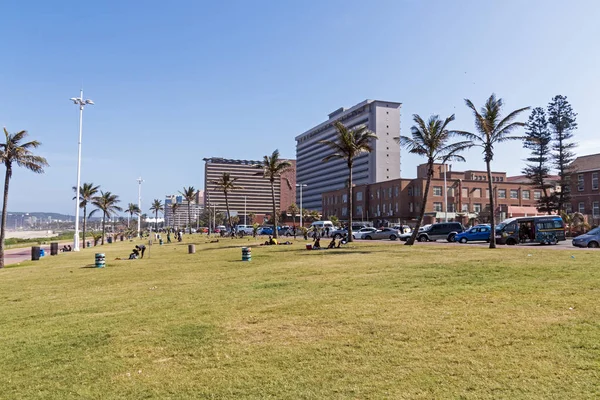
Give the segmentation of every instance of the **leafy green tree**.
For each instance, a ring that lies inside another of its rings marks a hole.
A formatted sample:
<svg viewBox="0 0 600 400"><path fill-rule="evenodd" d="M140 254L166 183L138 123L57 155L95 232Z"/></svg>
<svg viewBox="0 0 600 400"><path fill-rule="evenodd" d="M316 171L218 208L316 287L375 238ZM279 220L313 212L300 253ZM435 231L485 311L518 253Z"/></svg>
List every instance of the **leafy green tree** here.
<svg viewBox="0 0 600 400"><path fill-rule="evenodd" d="M23 167L35 173L44 173L44 167L48 166L47 160L43 157L34 155L31 150L39 147L41 143L37 141L22 142L28 135L26 131L22 131L12 134L8 132L4 127L5 139L5 143L0 143L0 160L6 167L4 187L2 212L0 230L0 268L4 268L4 247L8 197L10 179L12 178L13 168L14 164L19 167Z"/></svg>
<svg viewBox="0 0 600 400"><path fill-rule="evenodd" d="M107 192L101 191L100 196L96 197L92 200L92 204L96 207L103 213L102 228L102 235L101 244L104 245L106 219L117 213L118 211L122 211L122 208L117 205L120 201L117 195L115 195L108 191Z"/></svg>
<svg viewBox="0 0 600 400"><path fill-rule="evenodd" d="M251 211L248 215L248 224L252 224L253 225L255 220L256 214L252 212Z"/></svg>
<svg viewBox="0 0 600 400"><path fill-rule="evenodd" d="M526 126L526 138L523 146L531 151L531 155L525 160L529 162L522 171L532 184L533 188L542 190L542 195L538 202L537 206L538 210L551 214L556 206L556 196L550 189L554 186L548 183L550 170L551 146L552 137L548 127L544 109L540 107L533 109Z"/></svg>
<svg viewBox="0 0 600 400"><path fill-rule="evenodd" d="M525 126L524 122L515 122L515 120L522 112L529 110L530 106L518 109L509 113L506 117L502 118L502 114L503 100L492 94L486 102L479 113L470 100L465 99L466 104L473 112L475 119L475 123L476 133L472 133L463 131L455 131L459 134L462 135L473 142L473 145L482 148L487 171L488 188L490 195L490 208L492 212L490 220L491 230L490 243L489 248L496 248L495 227L495 206L494 201L491 171L491 165L494 155L494 146L501 143L512 140L523 140L524 137L510 136L513 131L517 128Z"/></svg>
<svg viewBox="0 0 600 400"><path fill-rule="evenodd" d="M160 212L164 212L164 206L160 199L154 199L152 204L149 210L155 214L155 231L158 231L158 213Z"/></svg>
<svg viewBox="0 0 600 400"><path fill-rule="evenodd" d="M323 158L322 162L327 162L333 159L342 159L346 162L348 169L347 193L348 199L348 241L353 242L352 230L353 210L353 194L352 175L354 159L364 153L369 153L373 150L371 143L375 140L377 140L377 136L363 125L357 127L353 129L349 129L338 120L334 125L337 131L337 136L336 140L320 140L319 143L326 145L334 152Z"/></svg>
<svg viewBox="0 0 600 400"><path fill-rule="evenodd" d="M129 230L130 226L130 219L132 219L134 214L138 215L138 219L141 212L141 210L138 205L133 203L129 203L127 209L124 211L130 215L128 218L127 223L127 227Z"/></svg>
<svg viewBox="0 0 600 400"><path fill-rule="evenodd" d="M458 154L472 145L466 141L454 143L448 143L454 133L448 130L448 126L455 118L454 114L442 121L438 115L432 115L426 123L419 115L413 114L413 120L416 124L411 127L411 137L401 136L395 139L399 142L401 146L407 149L410 153L422 156L427 158L427 177L425 189L423 195L422 203L416 225L410 238L406 241L406 245L413 245L416 239L423 220L429 192L431 180L434 172L434 165L437 161L445 164L449 160L464 161L464 157Z"/></svg>
<svg viewBox="0 0 600 400"><path fill-rule="evenodd" d="M225 199L226 205L226 209L230 228L233 229L233 222L232 217L230 211L228 200L228 194L233 191L243 189L243 187L236 185L236 181L240 178L236 177L232 177L229 172L225 172L216 180L211 180L210 183L216 186L219 190L223 191Z"/></svg>
<svg viewBox="0 0 600 400"><path fill-rule="evenodd" d="M179 192L187 202L188 220L187 228L191 230L191 203L195 201L197 190L192 186L188 186L190 187L185 187L182 189L184 190Z"/></svg>
<svg viewBox="0 0 600 400"><path fill-rule="evenodd" d="M92 216L95 210L92 211L88 217L87 213L87 206L97 194L99 190L99 186L96 186L91 183L84 183L80 188L80 196L79 200L80 202L79 207L83 209L83 228L82 232L83 240L83 245L85 249L86 237L86 227L88 218ZM77 188L74 186L73 188L74 192L77 192ZM75 197L72 199L75 200Z"/></svg>
<svg viewBox="0 0 600 400"><path fill-rule="evenodd" d="M256 175L260 175L269 180L271 187L273 217L273 237L277 239L278 238L277 221L277 207L275 193L275 183L276 179L281 177L282 174L292 169L292 164L287 160L281 160L279 152L277 149L270 155L272 156L265 155L261 164L256 165L256 168L263 170ZM292 186L287 178L282 177L286 182L289 189L291 190Z"/></svg>
<svg viewBox="0 0 600 400"><path fill-rule="evenodd" d="M316 210L311 210L309 213L310 218L314 221L318 221L322 218L321 217L320 213Z"/></svg>
<svg viewBox="0 0 600 400"><path fill-rule="evenodd" d="M564 210L566 204L570 202L570 190L569 181L570 173L569 166L575 158L575 154L573 150L577 144L568 141L573 138L573 132L577 127L576 118L577 114L573 110L566 96L556 95L548 105L548 122L552 131L553 137L552 151L553 150L552 158L554 165L558 170L560 190L557 194L557 204L556 208L559 214Z"/></svg>
<svg viewBox="0 0 600 400"><path fill-rule="evenodd" d="M340 226L339 225L339 218L337 216L333 215L332 215L327 218L332 222L332 224L336 227Z"/></svg>

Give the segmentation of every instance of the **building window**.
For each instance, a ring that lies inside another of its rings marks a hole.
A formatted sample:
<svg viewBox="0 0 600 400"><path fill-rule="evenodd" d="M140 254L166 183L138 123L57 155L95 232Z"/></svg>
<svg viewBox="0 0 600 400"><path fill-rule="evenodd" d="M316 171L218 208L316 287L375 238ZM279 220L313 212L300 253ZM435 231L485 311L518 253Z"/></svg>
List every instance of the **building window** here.
<svg viewBox="0 0 600 400"><path fill-rule="evenodd" d="M506 189L498 189L498 198L500 198L505 199L506 197Z"/></svg>
<svg viewBox="0 0 600 400"><path fill-rule="evenodd" d="M473 197L477 198L481 198L481 194L482 192L481 188L477 188L475 189L474 189L473 193Z"/></svg>
<svg viewBox="0 0 600 400"><path fill-rule="evenodd" d="M513 199L518 199L518 190L511 189L510 192L510 198Z"/></svg>
<svg viewBox="0 0 600 400"><path fill-rule="evenodd" d="M442 196L442 187L440 186L434 186L433 189L433 195L436 196Z"/></svg>
<svg viewBox="0 0 600 400"><path fill-rule="evenodd" d="M578 191L583 191L584 189L584 175L582 174L578 174Z"/></svg>
<svg viewBox="0 0 600 400"><path fill-rule="evenodd" d="M408 196L413 196L413 189L411 185L407 190Z"/></svg>
<svg viewBox="0 0 600 400"><path fill-rule="evenodd" d="M450 187L451 188L448 188L447 192L447 196L450 197L454 197L454 188Z"/></svg>
<svg viewBox="0 0 600 400"><path fill-rule="evenodd" d="M442 206L442 202L434 202L433 205L433 210L437 212L441 212L443 210Z"/></svg>
<svg viewBox="0 0 600 400"><path fill-rule="evenodd" d="M385 215L386 211L386 205L384 202L383 207L383 212Z"/></svg>
<svg viewBox="0 0 600 400"><path fill-rule="evenodd" d="M469 205L464 203L463 202L461 211L464 212L468 212L469 210Z"/></svg>
<svg viewBox="0 0 600 400"><path fill-rule="evenodd" d="M480 213L482 209L482 204L478 203L474 203L476 204L473 204L473 211L477 213Z"/></svg>
<svg viewBox="0 0 600 400"><path fill-rule="evenodd" d="M583 202L579 202L578 207L578 209L579 213L584 214L585 214L585 203Z"/></svg>
<svg viewBox="0 0 600 400"><path fill-rule="evenodd" d="M414 205L411 201L409 204L409 212L411 212L411 214L414 210Z"/></svg>
<svg viewBox="0 0 600 400"><path fill-rule="evenodd" d="M454 203L450 203L447 205L448 211L449 212L455 212L455 205Z"/></svg>
<svg viewBox="0 0 600 400"><path fill-rule="evenodd" d="M486 188L485 190L486 192L486 196L484 197L488 198L490 197L490 193L489 188Z"/></svg>
<svg viewBox="0 0 600 400"><path fill-rule="evenodd" d="M594 190L598 190L598 172L593 172L592 175L592 189Z"/></svg>
<svg viewBox="0 0 600 400"><path fill-rule="evenodd" d="M356 207L357 215L358 216L362 216L363 212L363 208L362 205L360 205Z"/></svg>
<svg viewBox="0 0 600 400"><path fill-rule="evenodd" d="M342 216L347 216L348 212L348 208L347 207L343 207L342 210Z"/></svg>
<svg viewBox="0 0 600 400"><path fill-rule="evenodd" d="M348 199L347 194L343 194L342 197L342 203L347 203Z"/></svg>
<svg viewBox="0 0 600 400"><path fill-rule="evenodd" d="M421 188L419 187L415 187L414 190L414 196L421 196Z"/></svg>
<svg viewBox="0 0 600 400"><path fill-rule="evenodd" d="M358 201L362 201L362 191L358 191L356 194L356 200Z"/></svg>
<svg viewBox="0 0 600 400"><path fill-rule="evenodd" d="M388 190L388 198L392 198L392 188L391 186Z"/></svg>
<svg viewBox="0 0 600 400"><path fill-rule="evenodd" d="M522 193L522 198L528 200L530 199L530 191L528 190L523 190Z"/></svg>
<svg viewBox="0 0 600 400"><path fill-rule="evenodd" d="M395 186L394 191L395 193L395 197L398 197L399 193L399 186Z"/></svg>
<svg viewBox="0 0 600 400"><path fill-rule="evenodd" d="M600 215L600 202L598 201L594 201L593 204L593 210L592 208L593 217L596 218Z"/></svg>
<svg viewBox="0 0 600 400"><path fill-rule="evenodd" d="M395 204L395 212L398 213L399 211L399 205L397 201Z"/></svg>
<svg viewBox="0 0 600 400"><path fill-rule="evenodd" d="M377 199L380 199L380 189L377 189L376 194Z"/></svg>
<svg viewBox="0 0 600 400"><path fill-rule="evenodd" d="M468 198L468 195L469 189L465 187L463 187L461 192L461 196L464 198Z"/></svg>
<svg viewBox="0 0 600 400"><path fill-rule="evenodd" d="M541 192L539 191L534 191L534 199L536 200L540 200L541 198Z"/></svg>
<svg viewBox="0 0 600 400"><path fill-rule="evenodd" d="M572 213L572 207L571 203L567 203L566 205L565 203L565 211L568 213Z"/></svg>

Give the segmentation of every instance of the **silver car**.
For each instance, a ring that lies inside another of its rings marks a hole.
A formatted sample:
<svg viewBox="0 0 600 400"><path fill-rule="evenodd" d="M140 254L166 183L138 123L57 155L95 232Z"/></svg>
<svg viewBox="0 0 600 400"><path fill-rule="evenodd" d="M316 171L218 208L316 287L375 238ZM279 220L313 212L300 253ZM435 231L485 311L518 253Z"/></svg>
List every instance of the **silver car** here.
<svg viewBox="0 0 600 400"><path fill-rule="evenodd" d="M353 235L352 233L354 239L363 239L366 234L368 234L373 233L377 231L377 229L373 227L365 227L367 228L363 228L357 231L353 231Z"/></svg>
<svg viewBox="0 0 600 400"><path fill-rule="evenodd" d="M376 239L385 239L396 240L400 237L400 232L397 230L390 228L383 228L370 233L366 233L363 235L363 239L369 240Z"/></svg>
<svg viewBox="0 0 600 400"><path fill-rule="evenodd" d="M600 226L591 230L585 234L575 237L572 241L573 246L579 247L598 248L600 247Z"/></svg>

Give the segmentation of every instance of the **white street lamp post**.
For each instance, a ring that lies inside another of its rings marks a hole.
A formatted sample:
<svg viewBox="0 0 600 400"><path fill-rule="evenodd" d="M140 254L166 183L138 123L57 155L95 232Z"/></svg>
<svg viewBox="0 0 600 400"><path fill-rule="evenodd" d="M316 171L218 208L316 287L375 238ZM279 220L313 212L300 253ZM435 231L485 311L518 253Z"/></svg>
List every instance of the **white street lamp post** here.
<svg viewBox="0 0 600 400"><path fill-rule="evenodd" d="M247 207L247 200L245 195L244 197L244 225L247 225L247 213L246 215Z"/></svg>
<svg viewBox="0 0 600 400"><path fill-rule="evenodd" d="M295 185L300 188L300 198L299 196L300 202L300 228L304 227L303 226L303 221L302 217L303 217L302 198L302 188L308 186L307 184L302 184L300 183Z"/></svg>
<svg viewBox="0 0 600 400"><path fill-rule="evenodd" d="M445 163L443 164L444 172L444 205L445 217L445 221L443 222L448 222L448 218L447 213L448 212L447 207L447 185L446 172L447 168Z"/></svg>
<svg viewBox="0 0 600 400"><path fill-rule="evenodd" d="M141 185L143 181L143 180L140 176L137 180L138 184L138 206L139 210L138 219L137 236L138 238L140 237L141 225L141 213L142 215L141 208Z"/></svg>
<svg viewBox="0 0 600 400"><path fill-rule="evenodd" d="M94 105L93 101L89 99L83 100L83 90L81 89L79 98L71 98L70 100L74 102L74 104L79 105L80 112L79 119L79 129L78 152L77 182L76 189L76 206L75 227L74 240L73 251L80 251L79 242L79 219L80 203L79 205L80 197L80 188L81 166L81 154L82 132L82 124L83 110L86 105Z"/></svg>

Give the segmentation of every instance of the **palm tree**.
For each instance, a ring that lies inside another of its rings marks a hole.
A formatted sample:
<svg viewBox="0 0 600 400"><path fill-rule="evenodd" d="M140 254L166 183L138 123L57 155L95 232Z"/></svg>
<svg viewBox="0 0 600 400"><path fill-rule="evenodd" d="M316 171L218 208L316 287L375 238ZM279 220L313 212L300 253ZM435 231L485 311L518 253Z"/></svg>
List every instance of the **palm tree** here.
<svg viewBox="0 0 600 400"><path fill-rule="evenodd" d="M230 227L233 231L233 223L230 212L229 208L228 197L228 193L235 190L243 189L243 187L236 185L236 181L240 178L232 178L230 174L226 172L222 172L224 173L216 180L211 180L210 183L214 185L219 189L223 191L225 199L227 213Z"/></svg>
<svg viewBox="0 0 600 400"><path fill-rule="evenodd" d="M122 211L122 208L116 205L116 204L120 202L117 195L115 195L110 192L105 192L101 191L100 196L96 197L92 200L92 204L96 207L103 212L102 229L102 235L101 244L104 245L105 231L105 227L106 219L109 218L118 211Z"/></svg>
<svg viewBox="0 0 600 400"><path fill-rule="evenodd" d="M187 202L188 218L188 227L190 234L191 232L191 202L196 200L195 199L197 190L192 186L188 186L190 187L184 187L182 191L179 192Z"/></svg>
<svg viewBox="0 0 600 400"><path fill-rule="evenodd" d="M471 142L467 141L449 144L448 141L454 133L447 129L448 124L454 120L456 116L452 115L443 121L436 115L431 116L426 123L419 115L415 114L412 120L417 124L411 127L411 137L401 136L393 139L399 142L401 146L406 148L410 153L420 155L427 158L427 178L426 185L423 195L422 203L416 225L410 238L406 241L405 245L413 245L423 220L429 192L431 180L434 170L434 162L439 161L445 164L448 160L464 161L464 158L457 153L471 146Z"/></svg>
<svg viewBox="0 0 600 400"><path fill-rule="evenodd" d="M175 227L175 218L177 209L182 205L178 203L171 203L170 207L171 209L172 214L172 218L171 225L174 230Z"/></svg>
<svg viewBox="0 0 600 400"><path fill-rule="evenodd" d="M155 213L155 231L158 231L158 220L157 222L159 212L164 212L164 207L162 203L159 199L154 199L152 205L149 210Z"/></svg>
<svg viewBox="0 0 600 400"><path fill-rule="evenodd" d="M525 126L525 123L514 121L519 114L529 109L530 107L521 108L511 112L506 117L502 118L501 113L503 104L503 100L492 94L486 102L479 113L474 105L469 99L465 99L465 103L473 112L475 119L476 134L464 131L454 131L459 134L472 141L474 146L483 148L484 160L486 164L487 172L488 189L490 194L490 207L491 213L490 224L491 232L489 248L496 248L495 227L495 207L492 183L491 164L494 154L494 145L512 140L525 140L525 137L509 136L516 128Z"/></svg>
<svg viewBox="0 0 600 400"><path fill-rule="evenodd" d="M85 249L86 237L86 226L88 218L91 217L95 210L91 212L89 216L86 215L87 206L97 194L99 190L99 186L94 186L93 183L84 183L80 188L80 202L79 207L83 209L83 228L82 232L83 238L83 245ZM74 192L77 192L77 188L74 186L73 188ZM72 199L75 200L75 197Z"/></svg>
<svg viewBox="0 0 600 400"><path fill-rule="evenodd" d="M4 268L4 248L5 232L7 213L7 207L9 184L13 171L13 164L27 169L40 174L44 172L44 167L48 165L46 159L40 156L34 156L30 149L39 147L41 143L37 141L33 141L22 143L23 139L28 135L26 131L21 131L11 135L4 127L6 142L0 144L0 160L6 167L3 202L0 231L0 268Z"/></svg>
<svg viewBox="0 0 600 400"><path fill-rule="evenodd" d="M265 155L262 163L255 166L257 168L263 170L255 175L261 175L265 178L269 179L271 186L273 217L273 236L276 240L278 238L277 219L277 207L275 195L275 184L276 178L280 177L284 173L291 170L292 164L287 160L281 160L279 157L279 151L276 149L271 156ZM288 179L284 177L283 179L285 180L290 190L293 189Z"/></svg>
<svg viewBox="0 0 600 400"><path fill-rule="evenodd" d="M294 203L293 203L287 208L287 212L292 215L293 223L295 226L295 219L299 212L299 207Z"/></svg>
<svg viewBox="0 0 600 400"><path fill-rule="evenodd" d="M132 219L134 214L138 215L138 219L139 218L139 214L141 214L141 210L137 204L133 203L129 203L127 209L126 207L125 212L129 214L129 215L127 223L127 227L129 230L130 226L130 219Z"/></svg>
<svg viewBox="0 0 600 400"><path fill-rule="evenodd" d="M323 163L333 159L342 159L346 161L348 169L347 193L348 199L348 241L353 242L352 230L353 204L352 172L354 159L364 153L370 153L373 149L370 142L378 139L377 136L363 125L357 127L353 129L349 129L339 121L334 124L337 131L337 140L321 140L318 142L332 148L333 153L323 158Z"/></svg>

